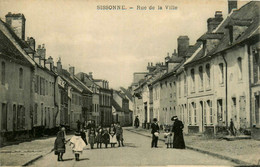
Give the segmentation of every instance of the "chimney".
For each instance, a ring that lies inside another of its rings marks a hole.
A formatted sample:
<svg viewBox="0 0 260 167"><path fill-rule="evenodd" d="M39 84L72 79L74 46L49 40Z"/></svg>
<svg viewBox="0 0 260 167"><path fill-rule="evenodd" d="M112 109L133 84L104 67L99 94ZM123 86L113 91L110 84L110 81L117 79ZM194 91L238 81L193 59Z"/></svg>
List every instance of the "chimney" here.
<svg viewBox="0 0 260 167"><path fill-rule="evenodd" d="M172 56L177 56L177 52L175 48L174 51L174 53L172 53Z"/></svg>
<svg viewBox="0 0 260 167"><path fill-rule="evenodd" d="M28 44L31 48L32 49L35 51L35 39L32 37L28 38L30 37L27 37L27 42Z"/></svg>
<svg viewBox="0 0 260 167"><path fill-rule="evenodd" d="M208 32L211 32L218 27L218 25L222 22L223 18L222 11L216 11L215 13L215 17L213 18L209 18L207 21Z"/></svg>
<svg viewBox="0 0 260 167"><path fill-rule="evenodd" d="M75 74L75 67L71 66L73 67L69 67L69 72L71 75L72 76L76 75Z"/></svg>
<svg viewBox="0 0 260 167"><path fill-rule="evenodd" d="M60 56L57 62L57 72L60 73L62 72L62 66L61 59Z"/></svg>
<svg viewBox="0 0 260 167"><path fill-rule="evenodd" d="M93 73L91 72L89 72L89 77L92 81L93 79Z"/></svg>
<svg viewBox="0 0 260 167"><path fill-rule="evenodd" d="M12 28L15 33L20 39L25 40L25 22L26 20L23 14L20 13L16 14L9 12L8 13L5 17L6 17L6 23Z"/></svg>
<svg viewBox="0 0 260 167"><path fill-rule="evenodd" d="M39 57L39 63L43 68L45 65L46 51L45 46L43 43L41 47L41 45L38 45L38 47L36 51Z"/></svg>
<svg viewBox="0 0 260 167"><path fill-rule="evenodd" d="M50 56L46 61L45 63L47 68L51 71L53 70L53 66L54 62L53 63L53 58Z"/></svg>
<svg viewBox="0 0 260 167"><path fill-rule="evenodd" d="M228 0L228 13L232 13L230 12L234 9L237 9L237 0Z"/></svg>
<svg viewBox="0 0 260 167"><path fill-rule="evenodd" d="M185 56L186 52L189 47L189 40L188 36L179 36L178 40L177 38L178 46L178 56L181 57L185 58Z"/></svg>

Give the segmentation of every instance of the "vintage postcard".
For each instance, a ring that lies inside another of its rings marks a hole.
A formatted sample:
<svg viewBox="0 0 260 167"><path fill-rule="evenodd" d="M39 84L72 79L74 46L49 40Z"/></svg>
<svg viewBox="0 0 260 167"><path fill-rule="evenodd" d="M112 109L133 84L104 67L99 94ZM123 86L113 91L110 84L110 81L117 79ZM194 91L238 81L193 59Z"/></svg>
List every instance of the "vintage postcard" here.
<svg viewBox="0 0 260 167"><path fill-rule="evenodd" d="M99 0L0 0L0 166L70 167L91 166L260 166L260 26L260 1L253 0Z"/></svg>

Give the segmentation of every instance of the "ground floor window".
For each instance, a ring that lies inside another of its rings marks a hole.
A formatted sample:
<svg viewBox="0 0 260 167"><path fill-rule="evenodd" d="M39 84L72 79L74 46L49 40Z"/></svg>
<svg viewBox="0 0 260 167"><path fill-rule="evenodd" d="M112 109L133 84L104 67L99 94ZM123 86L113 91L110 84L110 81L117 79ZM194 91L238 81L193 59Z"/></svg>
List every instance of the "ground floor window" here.
<svg viewBox="0 0 260 167"><path fill-rule="evenodd" d="M7 131L7 115L8 117L7 112L7 104L6 103L2 103L2 107L1 120L1 130L3 130Z"/></svg>

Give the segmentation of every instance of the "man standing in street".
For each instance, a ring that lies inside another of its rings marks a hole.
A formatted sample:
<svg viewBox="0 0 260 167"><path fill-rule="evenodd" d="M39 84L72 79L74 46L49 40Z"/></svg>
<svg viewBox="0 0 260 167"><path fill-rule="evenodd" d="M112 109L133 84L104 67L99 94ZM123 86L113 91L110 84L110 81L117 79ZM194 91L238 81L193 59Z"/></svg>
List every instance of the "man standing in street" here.
<svg viewBox="0 0 260 167"><path fill-rule="evenodd" d="M174 121L172 129L172 133L173 131L174 133L173 148L181 149L185 149L185 144L183 136L183 130L184 126L182 122L183 121L178 120L178 117L177 116L173 116L171 120Z"/></svg>
<svg viewBox="0 0 260 167"><path fill-rule="evenodd" d="M154 118L153 121L152 126L151 124L152 132L151 130L152 136L152 142L151 146L153 149L153 147L157 148L158 141L159 131L159 126L157 120L157 118Z"/></svg>
<svg viewBox="0 0 260 167"><path fill-rule="evenodd" d="M134 122L135 129L136 128L140 127L139 126L139 119L137 115Z"/></svg>

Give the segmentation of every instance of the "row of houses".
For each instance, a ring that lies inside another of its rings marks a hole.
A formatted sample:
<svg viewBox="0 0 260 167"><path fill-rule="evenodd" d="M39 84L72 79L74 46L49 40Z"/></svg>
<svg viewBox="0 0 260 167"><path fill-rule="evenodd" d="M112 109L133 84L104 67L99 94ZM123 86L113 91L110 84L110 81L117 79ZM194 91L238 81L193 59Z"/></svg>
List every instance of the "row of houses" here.
<svg viewBox="0 0 260 167"><path fill-rule="evenodd" d="M134 117L138 115L143 125L152 122L152 118L158 118L160 125L168 125L172 124L171 117L176 114L185 125L184 132L189 133L205 132L208 133L216 133L228 129L232 120L238 133L242 132L251 127L260 127L260 70L259 15L260 2L252 1L237 9L237 1L228 1L229 15L224 19L221 11L216 11L214 17L207 20L207 31L198 38L195 44L190 45L188 36L181 36L177 39L178 47L172 55L168 54L165 58L165 62L153 64L148 62L147 72L142 72L134 73L134 79L132 84L129 88L134 96L133 102L134 110Z"/></svg>
<svg viewBox="0 0 260 167"><path fill-rule="evenodd" d="M109 82L102 79L94 79L91 72L87 74L82 72L75 74L75 67L69 67L69 70L63 69L60 57L55 65L52 56L47 58L45 44L39 45L36 49L36 43L34 38L30 37L25 40L25 24L26 20L23 14L18 14L8 13L6 16L6 22L0 20L0 112L0 123L1 141L19 136L24 136L24 137L40 135L44 133L49 133L57 128L61 125L67 126L71 129L76 129L78 120L82 123L93 119L97 125L108 126L113 122L112 103L113 90L109 88Z"/></svg>

